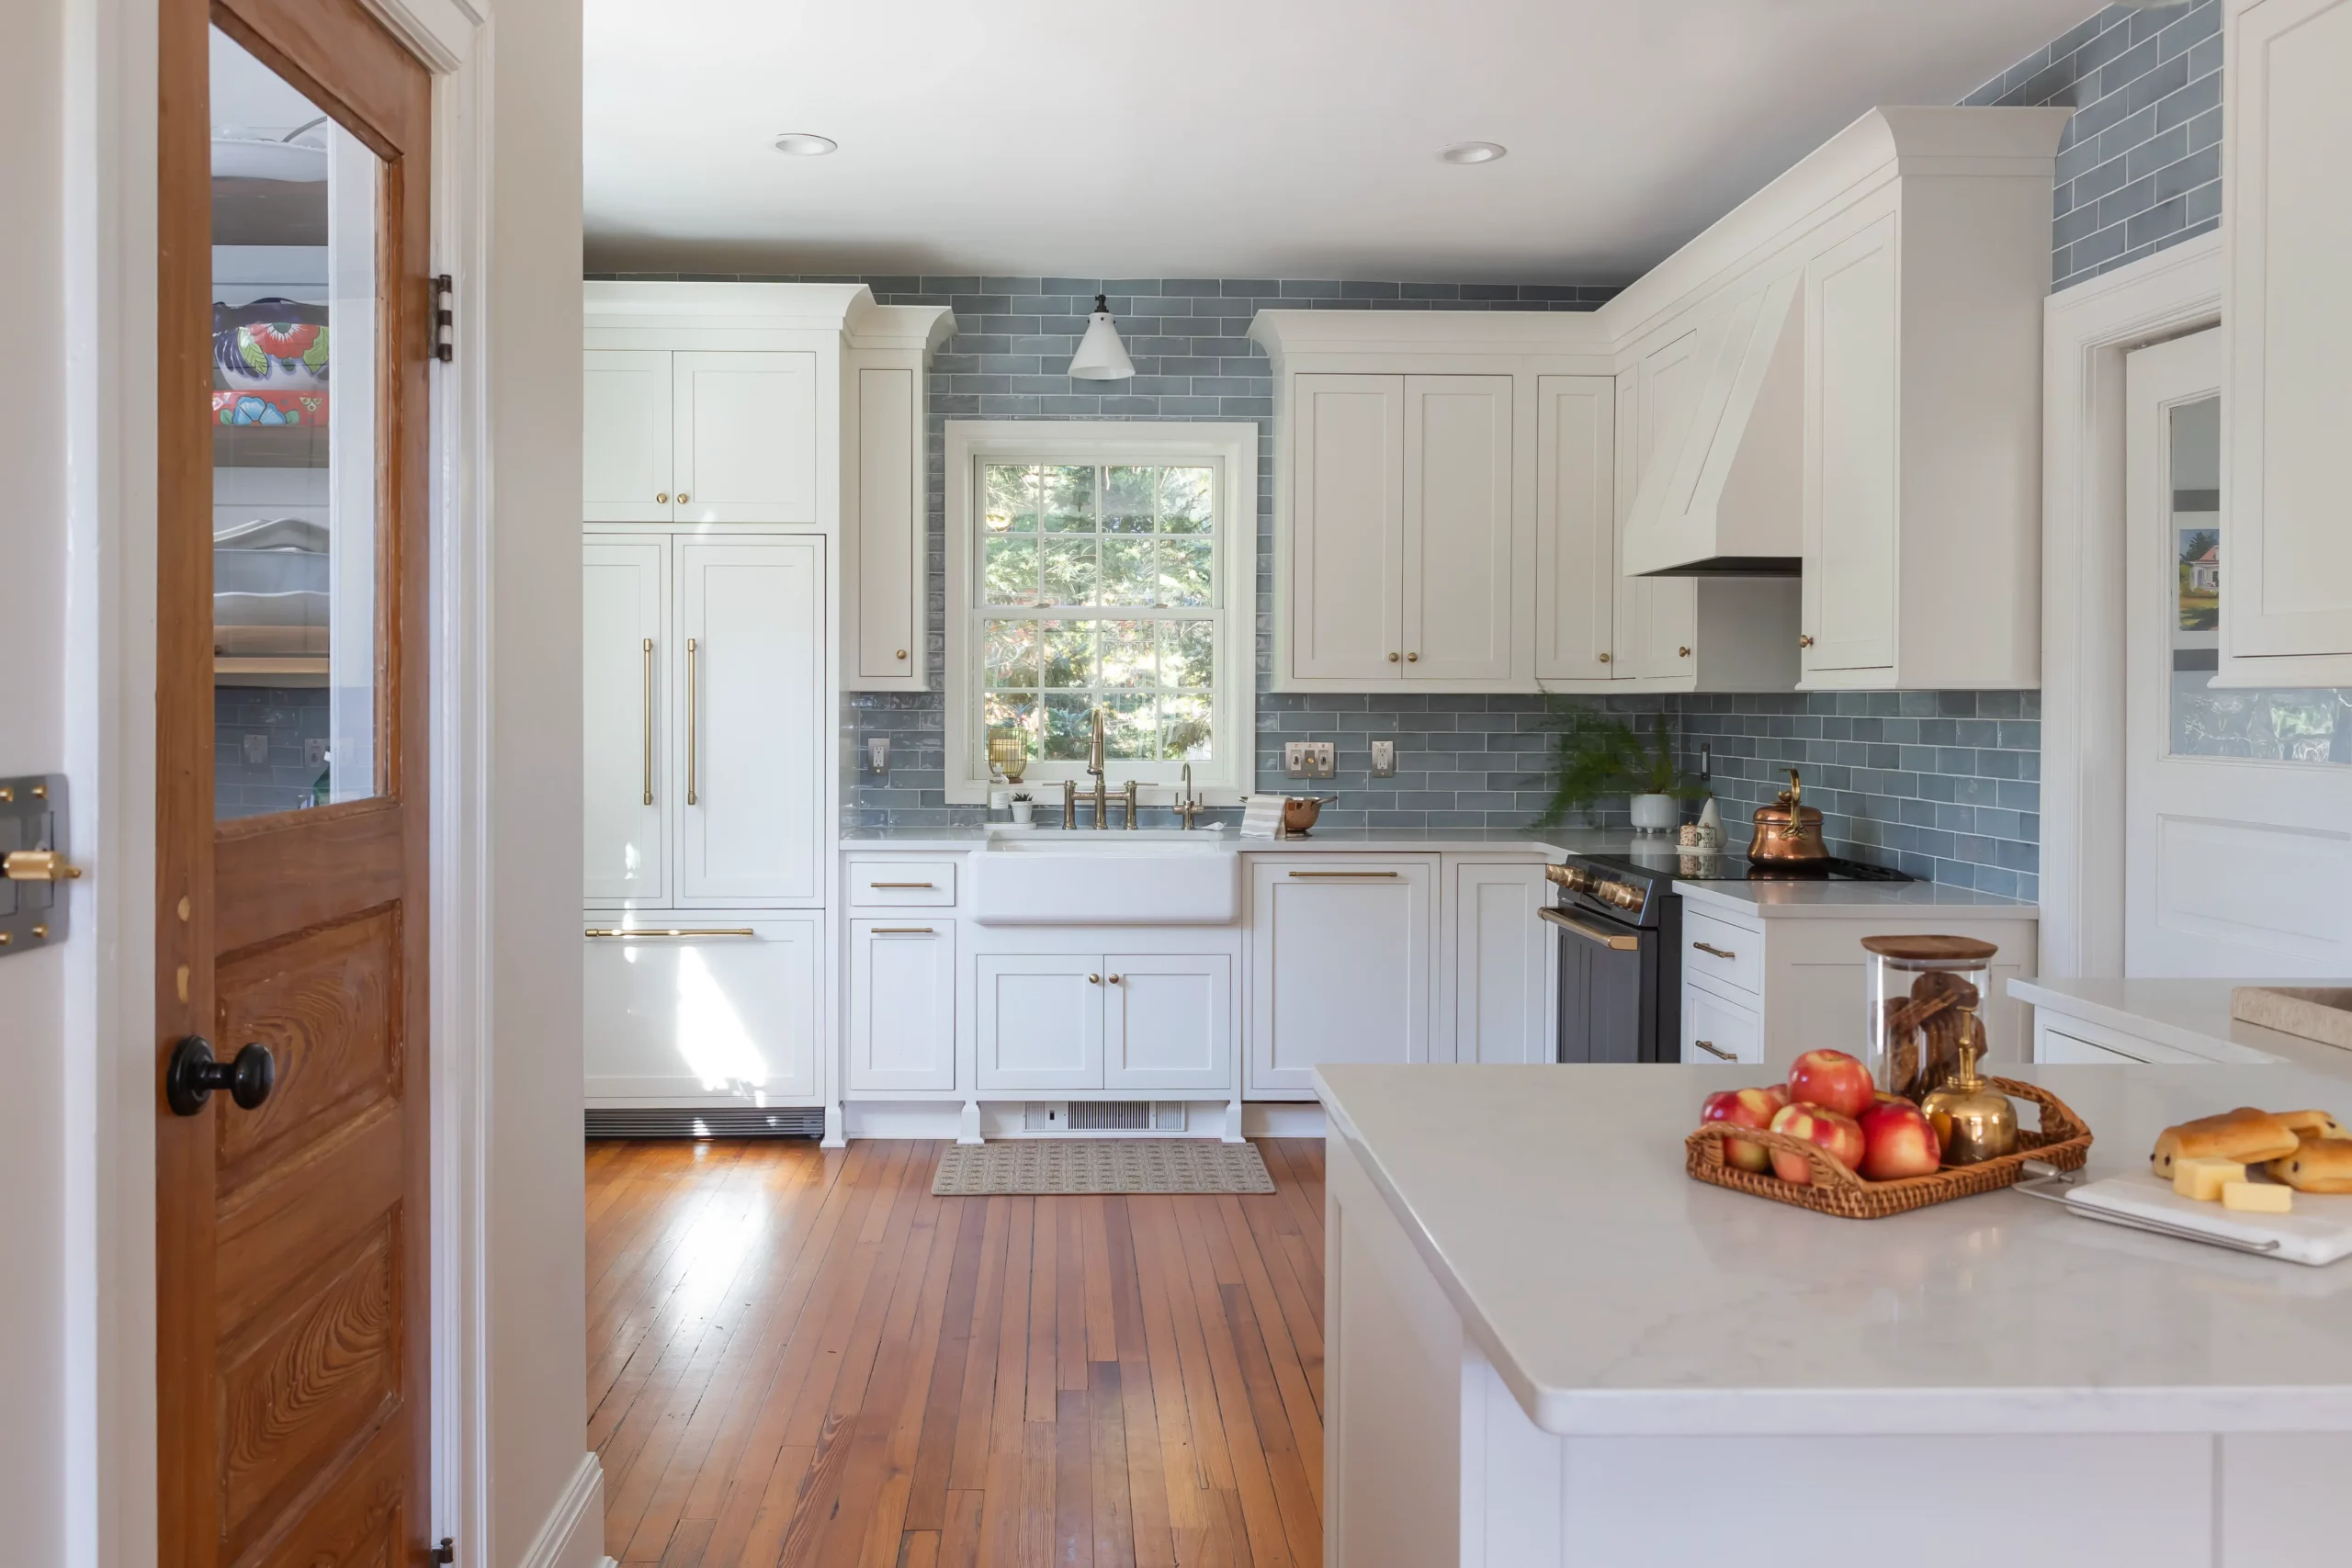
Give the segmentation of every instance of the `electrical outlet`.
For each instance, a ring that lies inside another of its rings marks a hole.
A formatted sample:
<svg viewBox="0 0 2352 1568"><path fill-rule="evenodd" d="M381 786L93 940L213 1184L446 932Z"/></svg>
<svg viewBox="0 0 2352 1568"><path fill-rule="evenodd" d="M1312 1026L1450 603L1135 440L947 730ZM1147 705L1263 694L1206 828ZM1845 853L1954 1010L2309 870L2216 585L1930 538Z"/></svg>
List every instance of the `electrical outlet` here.
<svg viewBox="0 0 2352 1568"><path fill-rule="evenodd" d="M266 733L244 733L242 738L243 758L247 766L265 766L268 763L269 738Z"/></svg>
<svg viewBox="0 0 2352 1568"><path fill-rule="evenodd" d="M1391 777L1396 774L1396 746L1395 741L1376 739L1371 742L1371 773L1375 777Z"/></svg>
<svg viewBox="0 0 2352 1568"><path fill-rule="evenodd" d="M309 738L303 742L306 767L317 768L324 765L328 759L328 741L323 738Z"/></svg>
<svg viewBox="0 0 2352 1568"><path fill-rule="evenodd" d="M1285 775L1296 778L1332 778L1336 770L1336 747L1334 743L1294 741L1284 743Z"/></svg>
<svg viewBox="0 0 2352 1568"><path fill-rule="evenodd" d="M890 767L890 743L887 738L869 738L866 743L868 773L879 775L888 773Z"/></svg>

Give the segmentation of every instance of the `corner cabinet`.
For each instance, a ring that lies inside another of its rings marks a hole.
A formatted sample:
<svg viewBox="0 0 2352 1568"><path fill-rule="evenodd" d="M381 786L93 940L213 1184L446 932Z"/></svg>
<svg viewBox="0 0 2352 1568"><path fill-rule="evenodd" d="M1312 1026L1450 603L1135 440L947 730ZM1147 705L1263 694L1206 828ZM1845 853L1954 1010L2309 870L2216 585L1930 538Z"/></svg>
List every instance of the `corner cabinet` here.
<svg viewBox="0 0 2352 1568"><path fill-rule="evenodd" d="M2346 431L2352 428L2352 304L2344 288L2343 259L2352 242L2352 189L2340 153L2352 139L2352 0L2228 0L2224 46L2228 77L2223 139L2225 399L2230 436L2224 445L2229 525L2222 534L2222 658L2216 685L2352 686L2352 512L2341 467Z"/></svg>

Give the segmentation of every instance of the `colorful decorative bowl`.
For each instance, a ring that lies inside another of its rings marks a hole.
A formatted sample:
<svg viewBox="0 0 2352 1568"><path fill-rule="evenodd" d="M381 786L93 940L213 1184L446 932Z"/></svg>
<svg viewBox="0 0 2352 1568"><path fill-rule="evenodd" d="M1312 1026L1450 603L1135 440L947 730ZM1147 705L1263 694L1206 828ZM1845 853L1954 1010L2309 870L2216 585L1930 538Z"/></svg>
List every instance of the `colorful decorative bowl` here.
<svg viewBox="0 0 2352 1568"><path fill-rule="evenodd" d="M326 307L271 297L235 307L216 303L213 308L215 365L230 389L240 390L319 390L327 386L329 346Z"/></svg>

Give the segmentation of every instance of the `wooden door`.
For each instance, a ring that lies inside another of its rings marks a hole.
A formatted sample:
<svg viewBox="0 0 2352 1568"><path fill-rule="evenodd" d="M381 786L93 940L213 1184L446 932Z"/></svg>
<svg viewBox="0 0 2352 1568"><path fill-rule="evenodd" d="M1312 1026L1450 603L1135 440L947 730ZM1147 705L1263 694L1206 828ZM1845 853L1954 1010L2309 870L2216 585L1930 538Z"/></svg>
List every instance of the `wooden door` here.
<svg viewBox="0 0 2352 1568"><path fill-rule="evenodd" d="M1227 1091L1234 1079L1232 956L1224 953L1112 954L1104 957L1106 1088Z"/></svg>
<svg viewBox="0 0 2352 1568"><path fill-rule="evenodd" d="M1102 1088L1104 1080L1103 982L1102 958L1092 954L982 954L976 961L977 1083L979 1089L1087 1089Z"/></svg>
<svg viewBox="0 0 2352 1568"><path fill-rule="evenodd" d="M1316 856L1311 867L1280 855L1253 861L1251 873L1252 1009L1249 1088L1254 1092L1312 1092L1312 1069L1320 1063L1412 1063L1427 1061L1433 954L1430 920L1438 862L1430 857L1385 855L1359 858Z"/></svg>
<svg viewBox="0 0 2352 1568"><path fill-rule="evenodd" d="M669 825L673 803L667 772L672 749L665 743L671 708L664 688L664 673L675 653L662 618L667 601L667 540L592 535L583 547L583 897L588 903L655 908L668 902Z"/></svg>
<svg viewBox="0 0 2352 1568"><path fill-rule="evenodd" d="M910 915L851 921L849 1088L854 1091L950 1090L956 1087L956 1030L955 1009L956 932L954 920L918 911Z"/></svg>
<svg viewBox="0 0 2352 1568"><path fill-rule="evenodd" d="M824 664L823 540L807 536L725 542L677 541L674 559L677 602L673 708L684 721L672 788L678 806L677 905L816 902L822 893L824 761L820 742L831 739L820 716Z"/></svg>
<svg viewBox="0 0 2352 1568"><path fill-rule="evenodd" d="M1805 285L1806 389L1804 566L1802 594L1802 667L1804 671L1889 668L1894 665L1897 589L1897 340L1896 218L1891 214L1818 257L1808 267Z"/></svg>
<svg viewBox="0 0 2352 1568"><path fill-rule="evenodd" d="M1403 675L1408 682L1499 682L1511 677L1515 643L1512 378L1507 376L1415 376L1406 377L1402 601Z"/></svg>
<svg viewBox="0 0 2352 1568"><path fill-rule="evenodd" d="M1606 679L1614 636L1616 584L1616 378L1556 376L1538 378L1537 611L1535 673L1540 681Z"/></svg>
<svg viewBox="0 0 2352 1568"><path fill-rule="evenodd" d="M590 1105L700 1107L811 1100L818 1093L817 1048L820 921L813 916L733 915L721 911L655 917L631 926L588 924L583 962L585 1093Z"/></svg>
<svg viewBox="0 0 2352 1568"><path fill-rule="evenodd" d="M1363 682L1399 680L1402 667L1401 614L1404 378L1315 374L1295 377L1290 528L1291 670L1294 678Z"/></svg>
<svg viewBox="0 0 2352 1568"><path fill-rule="evenodd" d="M844 642L846 687L866 690L922 690L925 683L927 509L925 503L924 410L919 355L896 351L863 351L853 355L853 431L844 465L844 605L851 622Z"/></svg>
<svg viewBox="0 0 2352 1568"><path fill-rule="evenodd" d="M166 1568L311 1568L313 1564L422 1564L428 1548L427 599L429 85L425 70L355 0L161 0L159 16L159 507L156 943L159 1562ZM215 508L215 468L267 469L305 498L308 510L268 516ZM197 1040L251 1068L235 1093L198 1082ZM239 567L259 578L215 598L215 547Z"/></svg>
<svg viewBox="0 0 2352 1568"><path fill-rule="evenodd" d="M673 489L673 355L667 351L589 351L583 355L583 522L668 522L676 513Z"/></svg>
<svg viewBox="0 0 2352 1568"><path fill-rule="evenodd" d="M673 355L673 477L676 484L675 516L682 522L813 524L818 521L816 449L816 356L810 353L680 352Z"/></svg>

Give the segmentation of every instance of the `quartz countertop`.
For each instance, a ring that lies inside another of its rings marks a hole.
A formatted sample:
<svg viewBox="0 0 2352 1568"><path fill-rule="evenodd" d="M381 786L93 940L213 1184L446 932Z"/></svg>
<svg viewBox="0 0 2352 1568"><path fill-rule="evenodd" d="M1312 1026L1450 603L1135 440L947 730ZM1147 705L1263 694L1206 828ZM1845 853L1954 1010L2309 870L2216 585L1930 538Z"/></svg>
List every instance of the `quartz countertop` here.
<svg viewBox="0 0 2352 1568"><path fill-rule="evenodd" d="M1910 913L1966 912L2029 919L2038 918L2038 905L2001 896L1935 882L1812 881L1678 881L1674 889L1690 901L1717 906L1737 918L1861 918Z"/></svg>
<svg viewBox="0 0 2352 1568"><path fill-rule="evenodd" d="M2239 985L2269 985L2298 987L2341 986L2342 979L2247 980L2158 978L2011 978L2007 991L2014 999L2053 1013L2089 1021L2215 1062L2245 1064L2275 1061L2338 1077L2352 1078L2352 1052L2232 1018L2230 991Z"/></svg>
<svg viewBox="0 0 2352 1568"><path fill-rule="evenodd" d="M1706 1092L1757 1081L1757 1068L1645 1066L1329 1066L1316 1075L1333 1135L1346 1137L1478 1345L1532 1422L1554 1434L1712 1436L2197 1431L2352 1430L2352 1264L2311 1269L2095 1224L2026 1195L2001 1191L1871 1222L1838 1219L1692 1181L1683 1172L1683 1143ZM2144 1174L2146 1152L2162 1126L2241 1104L2352 1106L2341 1084L2285 1066L2012 1066L2059 1094L2094 1127L2089 1175Z"/></svg>
<svg viewBox="0 0 2352 1568"><path fill-rule="evenodd" d="M1629 832L1520 829L1319 828L1302 839L1243 838L1230 823L1183 833L1165 829L1148 829L1128 837L1119 828L1102 829L1040 827L1017 833L1021 840L1072 839L1114 845L1123 840L1144 843L1181 839L1193 843L1211 843L1238 852L1314 853L1377 851L1473 853L1484 851L1514 851L1555 859L1566 853L1621 853L1634 842ZM842 831L839 841L844 850L925 851L964 852L984 848L990 835L987 828L861 829Z"/></svg>

